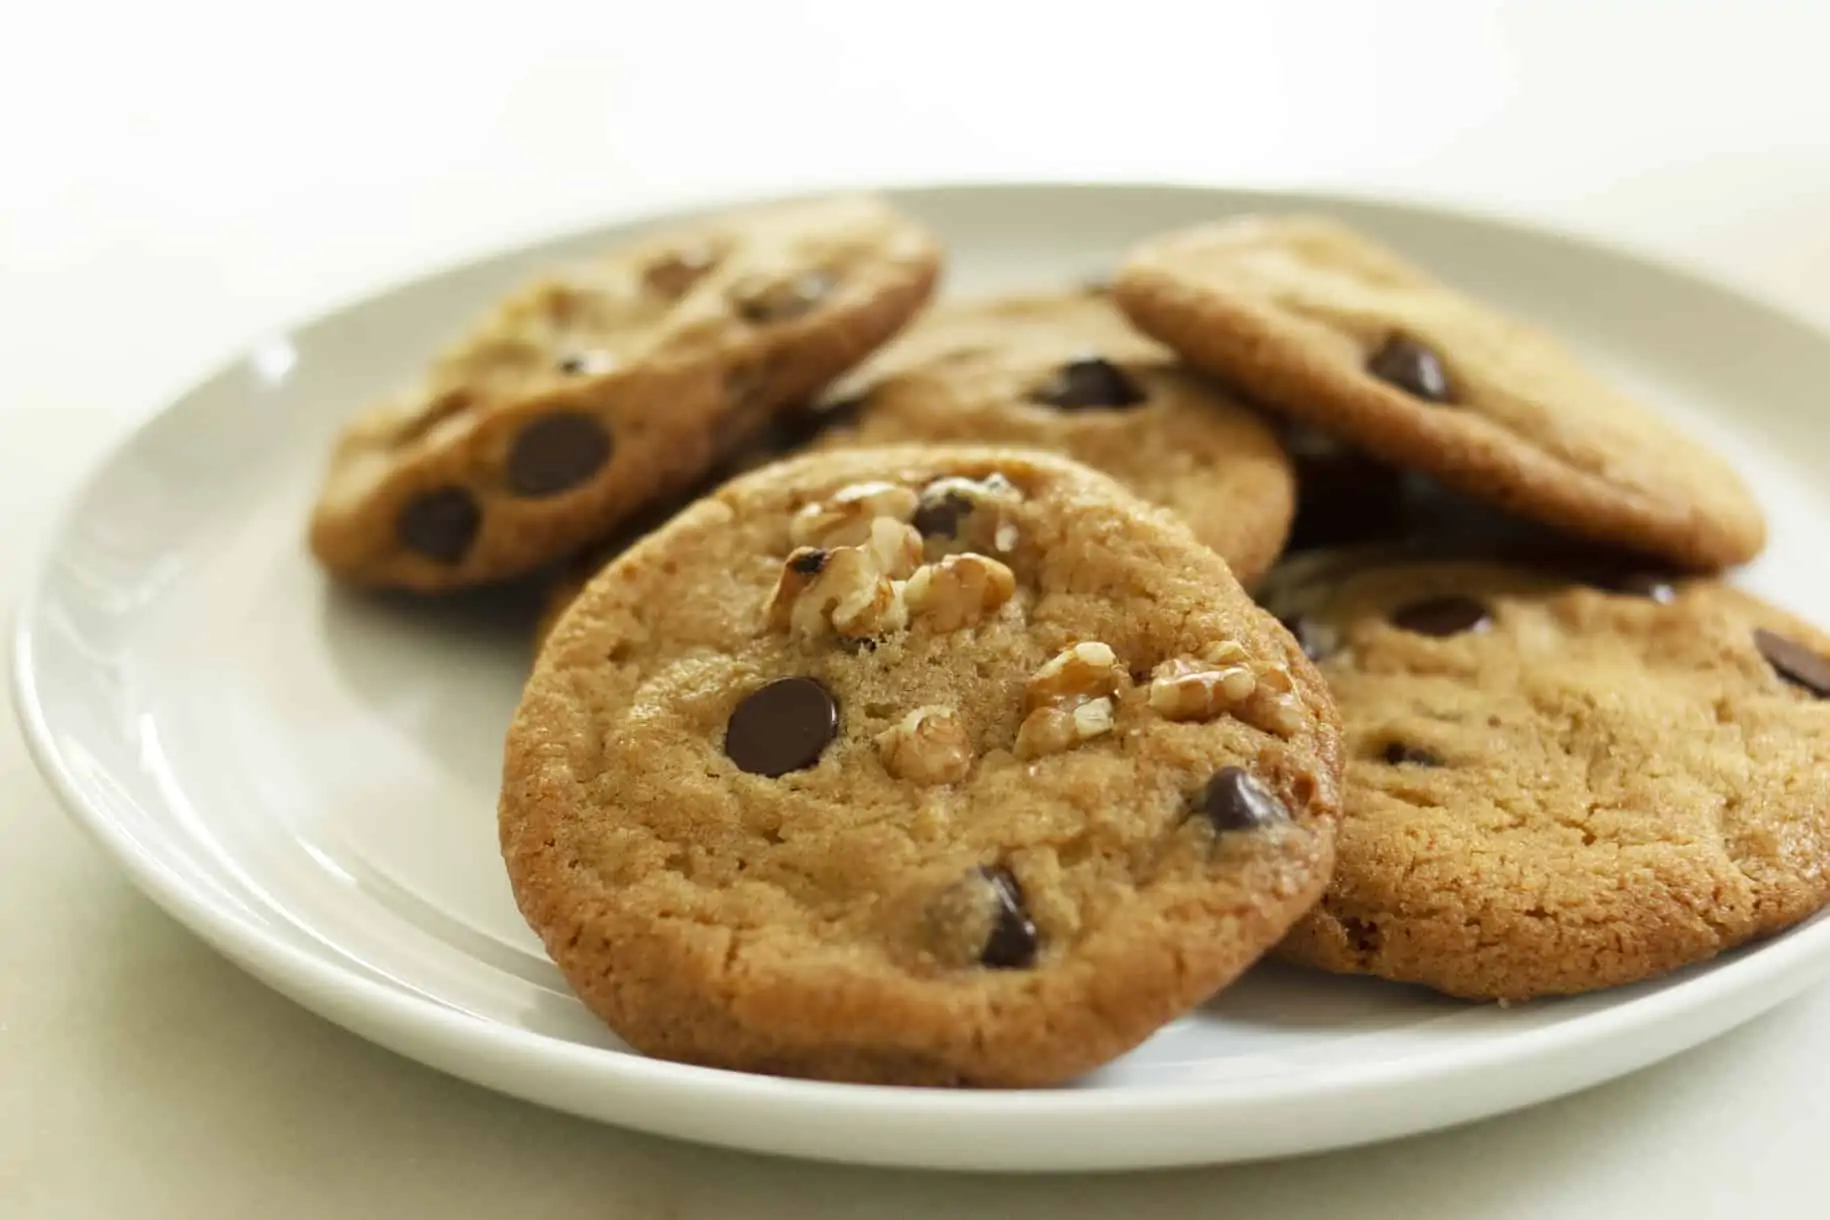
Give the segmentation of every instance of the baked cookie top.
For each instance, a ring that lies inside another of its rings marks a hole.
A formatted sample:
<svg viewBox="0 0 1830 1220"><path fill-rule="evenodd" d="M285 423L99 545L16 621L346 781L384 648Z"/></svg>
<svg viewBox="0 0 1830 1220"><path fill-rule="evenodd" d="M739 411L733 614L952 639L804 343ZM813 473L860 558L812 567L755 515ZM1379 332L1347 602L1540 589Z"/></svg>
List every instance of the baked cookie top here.
<svg viewBox="0 0 1830 1220"><path fill-rule="evenodd" d="M1424 471L1454 489L1595 540L1663 555L1674 564L1707 569L1740 563L1760 552L1766 535L1762 512L1730 465L1584 366L1560 341L1544 331L1474 300L1324 216L1246 217L1196 227L1148 241L1129 254L1116 277L1115 298L1134 321L1194 364L1228 379L1267 404L1349 440L1392 465Z"/></svg>
<svg viewBox="0 0 1830 1220"><path fill-rule="evenodd" d="M888 443L977 443L1030 447L1067 455L1112 475L1145 499L1173 509L1250 584L1271 564L1287 536L1296 502L1291 463L1265 419L1203 375L1185 367L1162 345L1144 336L1100 293L1023 293L947 302L932 307L836 389L842 416L817 442L821 449Z"/></svg>
<svg viewBox="0 0 1830 1220"><path fill-rule="evenodd" d="M1347 783L1335 874L1325 898L1279 950L1307 964L1422 983L1457 996L1515 999L1580 992L1654 976L1795 923L1830 899L1830 637L1726 584L1612 567L1569 573L1546 567L1412 559L1377 550L1314 555L1273 572L1262 593L1317 658L1346 723Z"/></svg>
<svg viewBox="0 0 1830 1220"><path fill-rule="evenodd" d="M583 1001L637 1049L663 1057L762 1072L892 1083L1010 1085L1058 1082L1118 1055L1237 976L1319 895L1328 874L1339 771L1337 723L1328 694L1290 636L1246 598L1222 561L1172 518L1083 466L1039 453L967 447L866 449L793 458L729 482L614 560L583 592L547 639L509 733L500 814L501 846L519 906Z"/></svg>
<svg viewBox="0 0 1830 1220"><path fill-rule="evenodd" d="M436 357L418 386L351 421L340 437L311 519L310 546L328 570L352 582L437 591L517 576L601 538L628 516L691 485L750 431L844 372L898 330L929 296L940 270L940 246L925 229L874 197L843 197L738 210L650 232L590 261L557 270L504 297L465 335Z"/></svg>

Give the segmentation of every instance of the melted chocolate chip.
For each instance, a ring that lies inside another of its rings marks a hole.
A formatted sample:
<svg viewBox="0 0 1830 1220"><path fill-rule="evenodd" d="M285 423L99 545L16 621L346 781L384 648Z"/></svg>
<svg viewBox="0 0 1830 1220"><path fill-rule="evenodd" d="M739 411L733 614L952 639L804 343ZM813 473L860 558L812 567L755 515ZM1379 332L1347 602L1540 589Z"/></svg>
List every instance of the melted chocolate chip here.
<svg viewBox="0 0 1830 1220"><path fill-rule="evenodd" d="M672 301L684 295L717 261L713 251L709 247L695 246L670 252L654 260L643 271L644 286L655 295Z"/></svg>
<svg viewBox="0 0 1830 1220"><path fill-rule="evenodd" d="M480 506L468 490L455 486L445 486L422 493L409 500L398 513L395 523L396 536L404 547L418 554L442 563L455 564L467 553L480 530L482 515Z"/></svg>
<svg viewBox="0 0 1830 1220"><path fill-rule="evenodd" d="M1470 631L1484 631L1491 623L1490 613L1484 603L1458 594L1423 599L1405 605L1392 612L1390 620L1396 627L1418 634L1436 637L1446 637Z"/></svg>
<svg viewBox="0 0 1830 1220"><path fill-rule="evenodd" d="M1032 394L1032 400L1064 410L1133 407L1146 401L1147 395L1123 369L1100 357L1087 357L1070 361L1062 365L1049 380Z"/></svg>
<svg viewBox="0 0 1830 1220"><path fill-rule="evenodd" d="M1004 867L978 869L979 875L991 891L993 907L991 927L980 955L980 962L987 967L998 969L1026 968L1034 963L1038 946L1038 930L1026 911L1020 888L1014 876Z"/></svg>
<svg viewBox="0 0 1830 1220"><path fill-rule="evenodd" d="M1414 765L1428 767L1437 767L1443 764L1441 758L1425 748L1413 746L1394 741L1386 745L1381 756L1384 762L1390 765Z"/></svg>
<svg viewBox="0 0 1830 1220"><path fill-rule="evenodd" d="M820 682L803 676L775 680L744 697L728 719L724 750L742 771L773 778L814 765L838 731L838 706L830 693Z"/></svg>
<svg viewBox="0 0 1830 1220"><path fill-rule="evenodd" d="M1830 698L1830 657L1825 656L1798 642L1763 628L1754 630L1754 642L1762 655L1780 677L1820 698Z"/></svg>
<svg viewBox="0 0 1830 1220"><path fill-rule="evenodd" d="M1240 767L1228 766L1215 773L1203 790L1198 803L1198 810L1218 832L1255 830L1289 818L1288 812L1275 795L1257 779Z"/></svg>
<svg viewBox="0 0 1830 1220"><path fill-rule="evenodd" d="M1412 339L1394 335L1368 359L1367 370L1373 376L1426 401L1442 404L1451 402L1451 390L1446 373L1438 356L1431 349Z"/></svg>
<svg viewBox="0 0 1830 1220"><path fill-rule="evenodd" d="M788 565L794 572L804 575L816 575L824 569L830 557L830 552L820 548L804 547L798 549L789 556Z"/></svg>
<svg viewBox="0 0 1830 1220"><path fill-rule="evenodd" d="M784 280L758 279L742 281L732 289L733 302L740 316L751 323L762 324L786 321L806 314L827 297L837 285L837 278L826 271L809 271Z"/></svg>
<svg viewBox="0 0 1830 1220"><path fill-rule="evenodd" d="M924 538L957 538L960 522L974 511L970 499L953 492L947 492L936 500L920 504L912 519L912 524Z"/></svg>
<svg viewBox="0 0 1830 1220"><path fill-rule="evenodd" d="M506 461L506 479L511 490L518 496L532 498L561 493L587 482L608 462L614 445L606 426L594 416L573 411L539 416L521 428L512 441Z"/></svg>

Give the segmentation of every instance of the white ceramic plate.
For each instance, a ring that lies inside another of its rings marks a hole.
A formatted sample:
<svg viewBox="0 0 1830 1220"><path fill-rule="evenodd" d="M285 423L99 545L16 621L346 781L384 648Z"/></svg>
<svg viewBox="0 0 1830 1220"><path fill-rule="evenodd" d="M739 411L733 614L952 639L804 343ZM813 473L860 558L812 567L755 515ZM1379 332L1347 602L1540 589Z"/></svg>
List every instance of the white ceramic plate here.
<svg viewBox="0 0 1830 1220"><path fill-rule="evenodd" d="M1830 971L1830 924L1823 921L1660 982L1573 1000L1502 1008L1451 1003L1414 990L1264 966L1214 1002L1072 1088L1002 1094L854 1087L756 1077L648 1060L623 1049L570 995L515 911L495 849L499 743L530 657L516 609L477 598L430 610L333 591L307 559L300 539L308 504L339 418L400 378L490 297L530 270L618 235L609 229L475 262L390 291L260 344L130 435L79 492L17 617L16 701L39 764L74 815L160 905L252 972L319 1013L403 1054L495 1089L600 1120L750 1149L853 1162L1005 1170L1098 1169L1209 1162L1319 1150L1461 1122L1573 1091L1680 1051L1774 1005ZM1555 328L1653 401L1728 451L1756 485L1774 526L1773 546L1742 580L1805 615L1830 621L1830 575L1819 555L1830 508L1830 441L1819 402L1830 377L1830 340L1773 310L1672 270L1544 232L1406 205L1169 187L986 186L893 191L951 244L950 292L1058 283L1102 272L1129 243L1159 230L1246 208L1328 207L1474 291Z"/></svg>

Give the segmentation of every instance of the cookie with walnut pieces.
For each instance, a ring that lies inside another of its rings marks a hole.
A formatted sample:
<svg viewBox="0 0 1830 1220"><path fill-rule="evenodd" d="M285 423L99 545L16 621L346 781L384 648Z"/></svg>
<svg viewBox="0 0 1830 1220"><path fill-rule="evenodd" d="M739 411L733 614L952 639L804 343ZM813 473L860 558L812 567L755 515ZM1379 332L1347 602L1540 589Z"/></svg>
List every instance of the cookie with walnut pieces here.
<svg viewBox="0 0 1830 1220"><path fill-rule="evenodd" d="M1275 560L1290 529L1297 491L1291 462L1265 417L1134 327L1106 297L1092 292L1031 292L947 301L931 308L833 390L837 418L816 443L823 449L896 443L973 443L1041 449L1074 458L1114 477L1142 498L1177 511L1198 537L1219 552L1248 588Z"/></svg>
<svg viewBox="0 0 1830 1220"><path fill-rule="evenodd" d="M1237 977L1318 897L1329 874L1340 768L1336 711L1294 638L1247 598L1222 561L1178 520L1082 465L1034 451L964 447L863 449L791 458L730 481L621 554L588 585L547 638L508 735L499 817L501 848L518 906L582 1001L636 1050L667 1059L777 1075L912 1085L1023 1086L1063 1081L1121 1054Z"/></svg>
<svg viewBox="0 0 1830 1220"><path fill-rule="evenodd" d="M875 197L848 197L760 205L649 232L589 261L553 272L505 298L430 366L417 386L348 423L337 443L309 525L310 547L325 569L351 583L440 591L520 576L601 540L629 517L688 489L747 435L819 390L893 335L928 299L940 273L940 244L924 228Z"/></svg>
<svg viewBox="0 0 1830 1220"><path fill-rule="evenodd" d="M1345 720L1347 767L1336 871L1324 898L1279 947L1280 957L1328 969L1418 983L1457 997L1515 1000L1578 993L1655 977L1803 921L1830 901L1830 636L1726 584L1627 567L1441 559L1377 548L1312 555L1274 570L1261 594L1315 655Z"/></svg>

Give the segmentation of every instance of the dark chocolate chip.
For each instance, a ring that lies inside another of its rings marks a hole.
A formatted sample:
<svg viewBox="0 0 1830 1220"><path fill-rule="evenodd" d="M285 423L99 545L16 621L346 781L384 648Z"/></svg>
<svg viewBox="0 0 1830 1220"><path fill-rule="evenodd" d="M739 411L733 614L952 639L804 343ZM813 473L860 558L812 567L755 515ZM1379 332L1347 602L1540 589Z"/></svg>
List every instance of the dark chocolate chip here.
<svg viewBox="0 0 1830 1220"><path fill-rule="evenodd" d="M1417 341L1395 334L1368 359L1367 370L1373 376L1426 401L1444 404L1451 402L1451 390L1446 373L1438 356L1430 349Z"/></svg>
<svg viewBox="0 0 1830 1220"><path fill-rule="evenodd" d="M1485 631L1491 624L1490 612L1484 603L1458 594L1423 599L1404 605L1391 613L1391 622L1397 627L1414 633L1436 637L1446 637L1470 631Z"/></svg>
<svg viewBox="0 0 1830 1220"><path fill-rule="evenodd" d="M608 372L614 365L615 361L609 354L601 351L588 351L569 354L559 361L557 367L561 373L576 376L597 376Z"/></svg>
<svg viewBox="0 0 1830 1220"><path fill-rule="evenodd" d="M1830 659L1798 642L1763 628L1754 631L1754 640L1759 651L1780 677L1820 698L1830 698Z"/></svg>
<svg viewBox="0 0 1830 1220"><path fill-rule="evenodd" d="M831 553L821 548L801 547L789 555L788 566L797 573L804 575L816 575L825 568Z"/></svg>
<svg viewBox="0 0 1830 1220"><path fill-rule="evenodd" d="M917 509L912 519L912 524L923 537L944 538L957 538L960 522L973 511L973 505L968 498L953 492L947 492L934 501L922 503Z"/></svg>
<svg viewBox="0 0 1830 1220"><path fill-rule="evenodd" d="M670 252L652 261L643 271L644 286L656 295L672 301L684 295L717 261L714 252L706 246L695 246Z"/></svg>
<svg viewBox="0 0 1830 1220"><path fill-rule="evenodd" d="M1676 587L1669 577L1653 572L1638 570L1611 570L1587 572L1582 577L1583 583L1599 589L1630 596L1646 598L1661 604L1669 604L1676 599Z"/></svg>
<svg viewBox="0 0 1830 1220"><path fill-rule="evenodd" d="M1014 876L1005 867L980 868L979 874L990 888L992 897L992 921L986 942L980 954L980 962L989 968L1004 969L1026 968L1034 963L1038 946L1038 929L1026 910L1020 888Z"/></svg>
<svg viewBox="0 0 1830 1220"><path fill-rule="evenodd" d="M1437 767L1443 764L1441 758L1425 748L1412 746L1394 741L1386 745L1382 753L1383 761L1390 765L1414 765L1428 767Z"/></svg>
<svg viewBox="0 0 1830 1220"><path fill-rule="evenodd" d="M482 516L480 506L468 490L455 486L445 486L422 493L409 500L399 512L395 523L396 535L406 549L442 563L455 564L461 560L473 544L481 526Z"/></svg>
<svg viewBox="0 0 1830 1220"><path fill-rule="evenodd" d="M561 493L587 482L608 462L614 446L606 426L595 416L574 412L543 415L522 427L512 441L506 461L507 482L515 495L532 498Z"/></svg>
<svg viewBox="0 0 1830 1220"><path fill-rule="evenodd" d="M1041 386L1032 393L1032 400L1061 409L1126 408L1143 403L1148 396L1123 369L1100 357L1086 357L1066 362Z"/></svg>
<svg viewBox="0 0 1830 1220"><path fill-rule="evenodd" d="M1215 773L1202 792L1198 805L1199 812L1220 832L1258 829L1276 822L1288 820L1288 812L1276 796L1257 779L1240 767L1228 766Z"/></svg>
<svg viewBox="0 0 1830 1220"><path fill-rule="evenodd" d="M838 706L830 693L820 682L803 676L775 680L744 697L728 720L724 747L728 756L744 771L773 778L812 766L836 735L838 727Z"/></svg>
<svg viewBox="0 0 1830 1220"><path fill-rule="evenodd" d="M830 294L838 281L833 275L824 271L810 271L785 279L754 279L742 281L732 289L732 300L741 317L752 323L763 324L789 320L808 313Z"/></svg>

